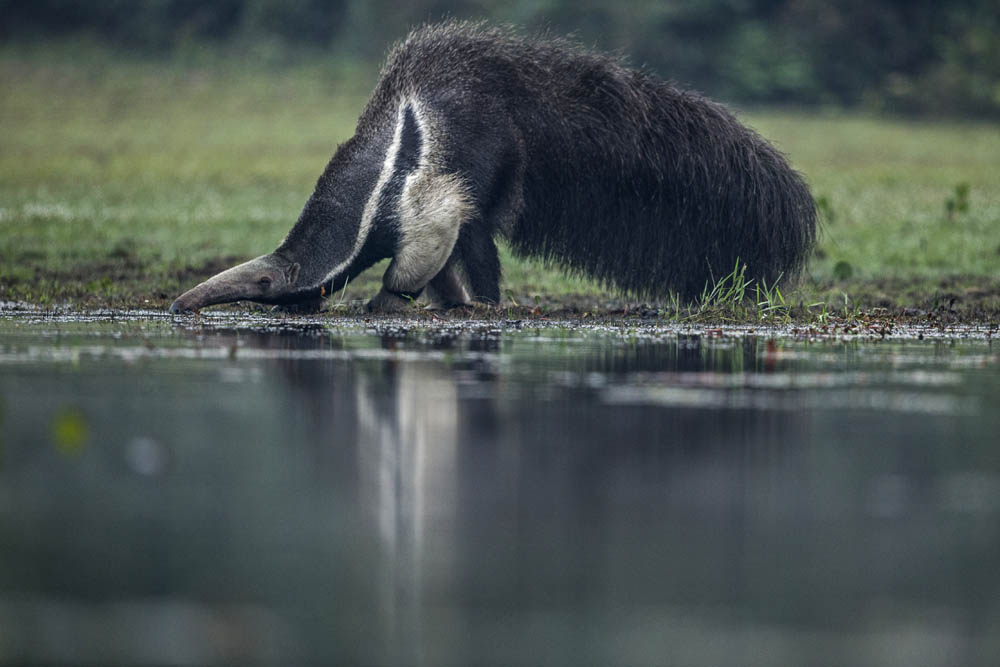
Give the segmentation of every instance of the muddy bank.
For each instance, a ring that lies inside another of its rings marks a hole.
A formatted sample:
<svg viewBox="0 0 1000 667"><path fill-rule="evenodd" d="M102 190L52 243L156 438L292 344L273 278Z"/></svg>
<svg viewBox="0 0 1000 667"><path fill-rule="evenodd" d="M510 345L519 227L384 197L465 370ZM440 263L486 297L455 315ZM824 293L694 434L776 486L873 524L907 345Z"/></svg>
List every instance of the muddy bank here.
<svg viewBox="0 0 1000 667"><path fill-rule="evenodd" d="M500 308L483 307L458 309L443 313L419 309L405 316L373 315L365 312L361 304L317 314L292 314L258 310L215 309L191 316L173 316L157 309L103 309L81 310L37 307L27 304L0 302L0 317L25 326L65 323L156 323L187 330L208 329L228 329L252 332L278 332L323 335L332 329L364 332L383 337L396 335L410 338L432 340L444 337L480 336L535 329L562 332L604 332L615 335L653 337L684 335L714 339L759 336L771 338L867 340L939 340L978 339L990 341L1000 336L1000 327L994 322L947 321L943 318L892 316L887 314L863 315L850 320L834 319L822 323L768 322L740 323L670 319L647 312L624 309L617 311L559 311L554 316L540 315L534 309L521 306Z"/></svg>
<svg viewBox="0 0 1000 667"><path fill-rule="evenodd" d="M612 321L657 320L710 323L827 325L836 321L881 321L883 325L938 324L990 325L1000 323L1000 276L956 275L943 278L929 279L880 278L813 282L806 278L795 287L786 287L780 302L757 303L752 288L741 303L683 304L668 301L638 302L599 288L581 293L566 293L541 286L506 289L499 307L477 306L428 316L418 306L412 316L453 319L535 319ZM37 308L84 313L99 310L166 310L175 297L190 287L246 258L229 255L195 265L151 267L125 251L107 261L46 271L39 267L23 276L0 272L0 302L9 304L3 308ZM330 295L325 317L365 317L365 299L378 292L381 282L377 271L361 275L346 292ZM270 312L270 308L248 302L213 307L213 311L244 313Z"/></svg>

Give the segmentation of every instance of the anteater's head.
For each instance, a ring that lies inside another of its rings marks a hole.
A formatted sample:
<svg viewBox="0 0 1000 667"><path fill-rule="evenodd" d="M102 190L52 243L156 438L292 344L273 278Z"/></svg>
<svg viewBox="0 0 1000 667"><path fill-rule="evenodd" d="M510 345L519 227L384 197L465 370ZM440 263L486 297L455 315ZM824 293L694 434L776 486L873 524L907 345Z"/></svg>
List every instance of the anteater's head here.
<svg viewBox="0 0 1000 667"><path fill-rule="evenodd" d="M297 285L300 269L300 265L273 252L249 261L217 274L178 297L169 308L170 313L190 313L211 305L246 300L268 303L282 303L293 300L301 288Z"/></svg>

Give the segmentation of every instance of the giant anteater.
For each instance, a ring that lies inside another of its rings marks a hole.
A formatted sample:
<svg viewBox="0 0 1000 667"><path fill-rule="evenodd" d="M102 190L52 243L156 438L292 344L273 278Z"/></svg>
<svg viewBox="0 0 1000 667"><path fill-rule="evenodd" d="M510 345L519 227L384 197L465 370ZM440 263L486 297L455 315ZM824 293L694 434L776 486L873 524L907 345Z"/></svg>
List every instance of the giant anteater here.
<svg viewBox="0 0 1000 667"><path fill-rule="evenodd" d="M274 252L225 271L178 297L169 310L184 313L212 304L246 299L268 303L314 302L321 295L338 289L378 260L392 257L380 292L368 305L374 310L393 310L408 304L426 288L432 304L445 307L477 301L498 303L501 268L494 239L505 236L516 253L540 257L607 283L639 298L675 294L689 300L742 261L751 277L771 282L798 273L816 234L815 206L807 187L777 149L735 119L723 106L564 40L521 37L512 30L456 21L417 29L392 50L352 138L337 148L290 233Z"/></svg>

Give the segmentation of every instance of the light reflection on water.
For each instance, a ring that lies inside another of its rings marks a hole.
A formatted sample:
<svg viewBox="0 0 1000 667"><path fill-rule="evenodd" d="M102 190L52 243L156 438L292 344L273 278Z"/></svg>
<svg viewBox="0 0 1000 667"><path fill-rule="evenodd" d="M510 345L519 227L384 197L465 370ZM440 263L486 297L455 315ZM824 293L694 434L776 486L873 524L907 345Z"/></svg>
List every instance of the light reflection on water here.
<svg viewBox="0 0 1000 667"><path fill-rule="evenodd" d="M347 664L690 664L992 664L1000 649L1000 425L1000 358L988 341L801 341L746 334L724 338L652 328L538 329L497 324L411 330L405 326L243 325L208 319L208 326L175 327L164 321L27 323L17 319L0 322L0 663Z"/></svg>

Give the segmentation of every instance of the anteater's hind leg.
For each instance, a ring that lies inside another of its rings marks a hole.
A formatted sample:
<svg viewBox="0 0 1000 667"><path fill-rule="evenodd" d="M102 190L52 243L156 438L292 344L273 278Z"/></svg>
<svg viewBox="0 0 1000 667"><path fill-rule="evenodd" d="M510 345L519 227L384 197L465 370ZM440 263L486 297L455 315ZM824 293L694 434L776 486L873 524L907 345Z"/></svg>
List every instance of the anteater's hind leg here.
<svg viewBox="0 0 1000 667"><path fill-rule="evenodd" d="M466 286L473 300L493 304L500 304L501 266L494 237L511 235L524 210L524 175L526 156L523 139L520 133L503 109L483 109L467 108L460 120L452 124L466 132L461 137L460 146L474 146L475 150L462 151L457 155L462 171L471 174L470 183L477 206L476 215L468 220L461 228L455 251L466 279Z"/></svg>
<svg viewBox="0 0 1000 667"><path fill-rule="evenodd" d="M418 173L408 177L399 203L400 237L398 248L383 278L383 288L368 304L369 310L387 312L408 308L430 282L445 268L458 240L460 228L472 213L473 207L459 178L451 174Z"/></svg>
<svg viewBox="0 0 1000 667"><path fill-rule="evenodd" d="M477 229L475 225L469 225L463 228L457 243L467 281L467 287L473 300L494 305L500 303L500 289L501 267L495 242L487 229L481 228Z"/></svg>

